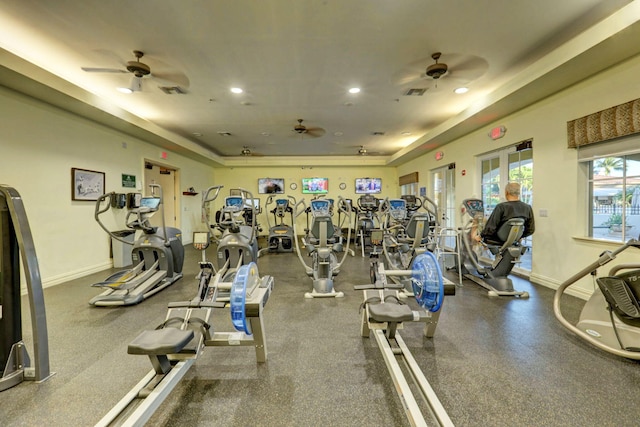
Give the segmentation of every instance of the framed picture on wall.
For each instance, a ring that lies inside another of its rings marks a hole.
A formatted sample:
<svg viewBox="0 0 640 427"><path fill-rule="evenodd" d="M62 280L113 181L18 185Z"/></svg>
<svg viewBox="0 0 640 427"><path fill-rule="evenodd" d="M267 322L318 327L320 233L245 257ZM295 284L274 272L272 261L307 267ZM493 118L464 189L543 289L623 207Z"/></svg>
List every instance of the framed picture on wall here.
<svg viewBox="0 0 640 427"><path fill-rule="evenodd" d="M105 184L105 173L101 172L76 168L71 169L72 200L77 201L96 201L100 196L104 194Z"/></svg>

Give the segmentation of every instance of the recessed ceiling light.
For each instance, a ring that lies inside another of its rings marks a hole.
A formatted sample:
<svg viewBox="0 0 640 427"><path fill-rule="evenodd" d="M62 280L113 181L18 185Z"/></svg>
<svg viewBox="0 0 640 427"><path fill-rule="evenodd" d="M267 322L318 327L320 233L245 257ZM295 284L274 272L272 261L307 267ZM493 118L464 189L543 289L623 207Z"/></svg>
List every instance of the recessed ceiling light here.
<svg viewBox="0 0 640 427"><path fill-rule="evenodd" d="M196 137L202 137L203 135L202 133L198 132L193 132L192 135Z"/></svg>
<svg viewBox="0 0 640 427"><path fill-rule="evenodd" d="M349 89L349 93L353 94L357 94L358 93L362 90L361 89L357 87L354 87Z"/></svg>
<svg viewBox="0 0 640 427"><path fill-rule="evenodd" d="M337 131L332 134L337 137L343 136L343 132L339 131Z"/></svg>
<svg viewBox="0 0 640 427"><path fill-rule="evenodd" d="M411 135L411 132L405 131L400 133L402 134L400 135L407 136Z"/></svg>
<svg viewBox="0 0 640 427"><path fill-rule="evenodd" d="M243 89L237 87L233 87L230 89L232 93L239 94L243 93Z"/></svg>
<svg viewBox="0 0 640 427"><path fill-rule="evenodd" d="M468 92L469 88L465 87L459 87L454 90L454 93L459 94L463 94L467 92Z"/></svg>
<svg viewBox="0 0 640 427"><path fill-rule="evenodd" d="M117 90L118 91L125 94L129 94L133 93L133 90L131 88L123 87L118 87Z"/></svg>

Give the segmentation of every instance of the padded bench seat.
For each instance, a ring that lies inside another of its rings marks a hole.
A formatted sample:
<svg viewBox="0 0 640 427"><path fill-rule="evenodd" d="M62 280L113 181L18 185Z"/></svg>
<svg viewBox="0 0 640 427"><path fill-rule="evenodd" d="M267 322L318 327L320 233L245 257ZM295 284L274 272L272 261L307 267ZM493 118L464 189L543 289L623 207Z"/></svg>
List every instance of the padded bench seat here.
<svg viewBox="0 0 640 427"><path fill-rule="evenodd" d="M368 307L370 320L381 323L386 322L395 322L412 321L414 318L413 312L409 306L405 304L401 304L390 302L383 303L377 303L375 304L369 303Z"/></svg>
<svg viewBox="0 0 640 427"><path fill-rule="evenodd" d="M128 354L151 355L159 355L176 354L189 343L194 336L193 330L182 330L170 327L161 329L144 331L129 344L128 349Z"/></svg>

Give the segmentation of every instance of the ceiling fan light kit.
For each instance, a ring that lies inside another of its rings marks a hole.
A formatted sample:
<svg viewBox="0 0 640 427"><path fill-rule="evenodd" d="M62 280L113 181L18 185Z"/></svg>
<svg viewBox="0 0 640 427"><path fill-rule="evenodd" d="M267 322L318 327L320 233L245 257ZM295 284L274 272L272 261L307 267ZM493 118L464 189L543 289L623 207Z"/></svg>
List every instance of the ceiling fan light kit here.
<svg viewBox="0 0 640 427"><path fill-rule="evenodd" d="M432 54L432 58L436 61L435 63L427 67L426 71L426 75L434 79L438 79L444 75L447 72L448 68L447 64L442 63L438 63L438 59L441 57L441 52L437 52Z"/></svg>

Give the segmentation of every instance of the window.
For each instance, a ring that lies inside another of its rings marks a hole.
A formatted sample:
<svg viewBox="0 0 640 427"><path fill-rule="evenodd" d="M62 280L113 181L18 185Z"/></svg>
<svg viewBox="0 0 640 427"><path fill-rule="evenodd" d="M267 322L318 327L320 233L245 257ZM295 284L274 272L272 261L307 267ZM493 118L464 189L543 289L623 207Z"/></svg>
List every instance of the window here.
<svg viewBox="0 0 640 427"><path fill-rule="evenodd" d="M622 155L618 154L604 157L597 157L586 162L589 171L588 176L589 225L588 236L595 238L622 242L638 235L640 231L640 153Z"/></svg>
<svg viewBox="0 0 640 427"><path fill-rule="evenodd" d="M403 195L418 195L418 184L419 180L418 176L418 172L414 172L409 174L405 175L399 177L399 183L402 196Z"/></svg>

